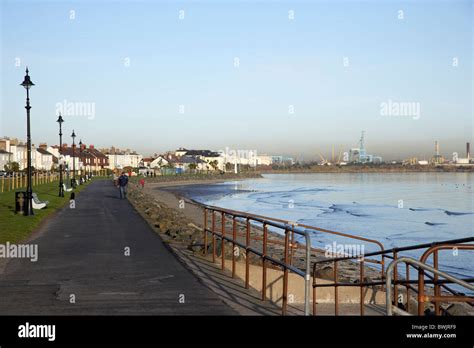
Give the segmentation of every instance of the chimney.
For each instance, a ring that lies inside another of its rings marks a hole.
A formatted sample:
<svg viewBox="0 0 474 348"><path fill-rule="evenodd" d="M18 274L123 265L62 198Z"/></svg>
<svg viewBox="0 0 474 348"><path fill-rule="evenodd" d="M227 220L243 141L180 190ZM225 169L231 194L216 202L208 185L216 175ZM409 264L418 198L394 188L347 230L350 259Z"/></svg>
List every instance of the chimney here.
<svg viewBox="0 0 474 348"><path fill-rule="evenodd" d="M468 160L469 161L471 157L470 156L470 144L468 141L466 144L466 156Z"/></svg>
<svg viewBox="0 0 474 348"><path fill-rule="evenodd" d="M94 145L89 145L89 149L93 150L94 149Z"/></svg>
<svg viewBox="0 0 474 348"><path fill-rule="evenodd" d="M40 143L39 148L43 150L47 150L47 144L45 143Z"/></svg>
<svg viewBox="0 0 474 348"><path fill-rule="evenodd" d="M68 145L67 143L63 143L62 146L63 148L67 149Z"/></svg>
<svg viewBox="0 0 474 348"><path fill-rule="evenodd" d="M86 149L86 145L85 144L81 144L81 148L80 146L81 150L85 150Z"/></svg>

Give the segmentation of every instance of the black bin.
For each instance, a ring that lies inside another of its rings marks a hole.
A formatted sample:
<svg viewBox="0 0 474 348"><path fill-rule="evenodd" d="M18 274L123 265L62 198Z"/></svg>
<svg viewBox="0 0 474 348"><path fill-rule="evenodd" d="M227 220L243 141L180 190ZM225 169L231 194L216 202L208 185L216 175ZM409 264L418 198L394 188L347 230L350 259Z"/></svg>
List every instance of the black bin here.
<svg viewBox="0 0 474 348"><path fill-rule="evenodd" d="M27 192L25 191L19 191L15 192L15 209L16 213L21 213L26 214L27 212L28 207Z"/></svg>

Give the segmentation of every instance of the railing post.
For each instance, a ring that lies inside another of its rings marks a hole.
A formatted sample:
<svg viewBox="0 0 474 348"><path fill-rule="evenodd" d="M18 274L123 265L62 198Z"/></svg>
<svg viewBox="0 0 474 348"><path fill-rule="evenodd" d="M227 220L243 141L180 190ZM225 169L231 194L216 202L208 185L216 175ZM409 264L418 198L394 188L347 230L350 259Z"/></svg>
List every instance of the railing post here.
<svg viewBox="0 0 474 348"><path fill-rule="evenodd" d="M382 254L381 261L381 280L383 281L385 273L384 269L385 267L385 254ZM384 285L382 285L381 288L382 291L384 291Z"/></svg>
<svg viewBox="0 0 474 348"><path fill-rule="evenodd" d="M338 286L337 267L337 261L334 261L334 291L335 309L335 316L339 315L338 314Z"/></svg>
<svg viewBox="0 0 474 348"><path fill-rule="evenodd" d="M362 284L363 284L364 280L364 262L362 258L360 261L360 305L360 315L364 317L365 303L364 288Z"/></svg>
<svg viewBox="0 0 474 348"><path fill-rule="evenodd" d="M306 316L310 316L310 307L311 279L311 239L309 234L306 230L305 232L306 250L306 261L305 284L305 309L304 311ZM314 306L314 310L315 312L315 308Z"/></svg>
<svg viewBox="0 0 474 348"><path fill-rule="evenodd" d="M289 230L285 228L285 238L284 257L284 261L285 265L284 269L283 284L282 305L282 314L286 316L287 310L287 306L288 284L288 268L286 267L288 263L289 255Z"/></svg>
<svg viewBox="0 0 474 348"><path fill-rule="evenodd" d="M225 270L225 238L224 240L225 232L225 213L223 212L221 212L221 252L222 258L221 269L224 270Z"/></svg>
<svg viewBox="0 0 474 348"><path fill-rule="evenodd" d="M316 314L317 305L316 298L316 287L317 283L316 282L316 278L313 273L313 313L312 313L314 317Z"/></svg>
<svg viewBox="0 0 474 348"><path fill-rule="evenodd" d="M436 272L434 275L434 293L435 297L439 296L440 294L440 288L438 284L438 275ZM435 250L433 254L433 267L438 270L438 250ZM440 311L440 303L436 298L435 303L435 315L439 316L441 314Z"/></svg>
<svg viewBox="0 0 474 348"><path fill-rule="evenodd" d="M246 225L246 264L245 283L245 288L248 289L249 287L249 253L248 249L250 245L250 221L248 217L247 216Z"/></svg>
<svg viewBox="0 0 474 348"><path fill-rule="evenodd" d="M208 241L207 234L208 234L207 229L207 209L208 208L204 207L204 225L203 223L204 229L203 227L204 235L204 256L207 256Z"/></svg>
<svg viewBox="0 0 474 348"><path fill-rule="evenodd" d="M263 254L262 261L262 301L265 301L266 299L267 276L266 260L267 246L267 226L264 222L263 227L263 232L262 253Z"/></svg>
<svg viewBox="0 0 474 348"><path fill-rule="evenodd" d="M212 212L212 247L213 251L212 258L213 263L217 262L216 261L216 244L215 227L215 213L213 209Z"/></svg>
<svg viewBox="0 0 474 348"><path fill-rule="evenodd" d="M292 265L293 255L294 236L294 231L292 228L291 233L290 251L289 264L290 265ZM294 224L293 227L294 229Z"/></svg>
<svg viewBox="0 0 474 348"><path fill-rule="evenodd" d="M233 223L232 232L233 238L232 236L233 241L232 246L233 244L232 257L232 277L235 278L236 269L235 251L236 245L235 247L236 235L236 223L235 216L233 216Z"/></svg>
<svg viewBox="0 0 474 348"><path fill-rule="evenodd" d="M410 278L409 268L409 264L407 262L406 267L406 296L407 298L406 311L409 312L410 304L409 290L410 286L409 284Z"/></svg>
<svg viewBox="0 0 474 348"><path fill-rule="evenodd" d="M398 272L397 267L393 270L394 288L394 295L393 302L391 302L396 304L398 300L398 287L397 283L398 277ZM398 255L396 251L394 251L393 256L393 260L396 261Z"/></svg>

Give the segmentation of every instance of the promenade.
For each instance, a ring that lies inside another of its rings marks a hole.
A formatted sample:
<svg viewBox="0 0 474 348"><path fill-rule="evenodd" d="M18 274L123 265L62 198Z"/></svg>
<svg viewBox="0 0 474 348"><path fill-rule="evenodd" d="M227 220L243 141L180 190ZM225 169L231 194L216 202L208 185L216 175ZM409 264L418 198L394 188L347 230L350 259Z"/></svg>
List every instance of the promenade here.
<svg viewBox="0 0 474 348"><path fill-rule="evenodd" d="M237 313L197 279L164 245L160 238L133 208L127 200L120 200L116 188L108 181L99 180L93 182L77 196L75 209L70 209L68 205L45 222L26 243L38 245L38 261L32 262L28 259L11 259L0 272L0 314L5 315L210 315L233 315Z"/></svg>

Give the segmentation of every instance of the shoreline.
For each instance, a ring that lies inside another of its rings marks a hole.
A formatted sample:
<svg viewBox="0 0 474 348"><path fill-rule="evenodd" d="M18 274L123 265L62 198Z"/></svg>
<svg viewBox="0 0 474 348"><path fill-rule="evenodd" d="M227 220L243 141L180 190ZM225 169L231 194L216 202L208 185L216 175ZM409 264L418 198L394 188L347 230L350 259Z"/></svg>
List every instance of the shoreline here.
<svg viewBox="0 0 474 348"><path fill-rule="evenodd" d="M135 188L140 195L145 195L157 205L161 209L165 207L173 211L165 213L167 219L171 214L173 222L177 224L176 228L166 231L169 227L168 223L162 223L157 226L162 232L176 239L180 239L179 233L179 229L183 227L182 221L188 226L191 224L195 228L199 229L199 234L193 236L189 242L187 237L188 231L184 233L184 240L189 243L188 248L194 252L203 252L202 229L204 216L202 207L188 199L182 190L173 190L173 188L181 188L182 186L201 185L205 186L224 182L228 180L210 179L204 181L174 182L172 181L164 183L149 183L145 185L145 192L140 188ZM348 281L350 282L359 281L359 263L350 260L339 263L338 281ZM303 270L305 269L304 256L304 250L295 248L294 251L294 265ZM318 277L332 281L333 266L329 263L317 271ZM281 245L269 243L268 246L268 253L273 254L278 258L283 259L284 255L284 251ZM378 270L365 264L365 276L373 280L377 280L380 274ZM324 250L314 247L311 256L312 262L327 259L324 254ZM284 235L268 230L269 239L279 242L284 242ZM153 220L157 219L156 211L145 211L145 214ZM260 259L254 255L250 254L251 264L261 264ZM256 235L263 230L260 226L252 226L252 235ZM227 220L226 229L232 229L231 222ZM230 253L225 255L231 259L232 254ZM220 227L219 217L216 223ZM232 248L225 248L228 252ZM244 224L238 223L242 228ZM218 252L220 256L220 246Z"/></svg>
<svg viewBox="0 0 474 348"><path fill-rule="evenodd" d="M143 190L136 184L131 191L130 202L149 223L162 238L165 243L170 243L171 248L185 249L196 257L204 258L203 253L206 248L208 254L207 261L212 262L208 255L212 253L212 244L209 237L207 246L204 245L202 228L204 220L203 210L200 205L190 201L180 191L174 192L172 188L181 188L185 186L202 184L203 186L230 181L215 178L207 180L172 181L157 183L148 183ZM356 283L360 281L360 263L352 260L338 262L338 283ZM366 287L367 303L383 304L385 293L382 286L377 285ZM318 282L334 282L334 270L333 265L329 262L317 269L316 274ZM380 269L369 266L367 261L364 265L364 281L380 281ZM267 248L267 255L283 261L284 255L284 247L280 244L268 243ZM305 257L303 249L293 248L293 266L305 270ZM314 261L328 260L322 249L313 249L311 253L311 275ZM250 265L259 269L262 267L261 259L252 253L248 255ZM284 241L283 235L268 230L268 240ZM232 243L225 242L225 259L229 261L232 259ZM251 231L252 244L257 235L261 236L262 227L252 226ZM236 264L242 264L248 256L242 248L236 260ZM410 312L415 315L417 305L412 293L410 296ZM220 240L217 244L216 257L218 261L222 258L221 244ZM278 272L278 266L268 263L267 268L273 272ZM245 229L245 224L238 222L237 231L242 233ZM231 219L226 219L226 230L230 231L232 227ZM331 303L331 292L324 298L322 303ZM398 294L405 294L406 288L398 285ZM219 214L216 215L216 227L221 225ZM355 297L350 296L345 299L351 304ZM464 314L469 312L464 305L460 305ZM257 241L257 248L261 248L261 243ZM399 280L404 279L403 275L399 275ZM181 257L178 252L176 257ZM433 290L428 289L429 294Z"/></svg>
<svg viewBox="0 0 474 348"><path fill-rule="evenodd" d="M260 169L261 174L285 174L308 173L306 174L315 173L474 173L474 164L457 165L379 165L330 165L332 166L321 165L305 167L279 168L275 169L265 168Z"/></svg>

